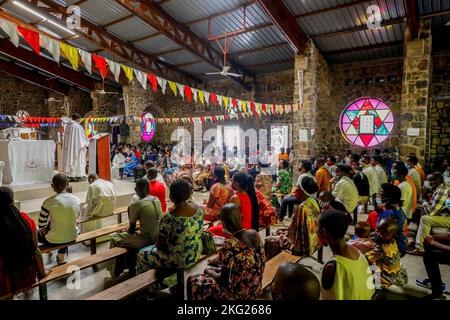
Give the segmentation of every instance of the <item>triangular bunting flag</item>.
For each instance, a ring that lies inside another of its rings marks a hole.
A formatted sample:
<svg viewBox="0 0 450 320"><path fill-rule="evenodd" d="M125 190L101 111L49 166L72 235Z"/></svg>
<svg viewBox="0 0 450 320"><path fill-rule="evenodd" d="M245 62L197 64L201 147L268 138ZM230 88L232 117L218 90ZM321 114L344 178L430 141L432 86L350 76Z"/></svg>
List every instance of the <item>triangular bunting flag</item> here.
<svg viewBox="0 0 450 320"><path fill-rule="evenodd" d="M31 31L22 27L23 26L17 26L18 30L22 35L27 42L33 49L39 56L40 54L40 46L39 35L37 32Z"/></svg>
<svg viewBox="0 0 450 320"><path fill-rule="evenodd" d="M95 54L94 55L93 53L92 58L94 61L101 74L104 80L107 74L107 64L106 59Z"/></svg>
<svg viewBox="0 0 450 320"><path fill-rule="evenodd" d="M192 91L190 87L188 86L184 86L184 94L188 101L189 102L193 101L192 100Z"/></svg>
<svg viewBox="0 0 450 320"><path fill-rule="evenodd" d="M242 110L245 112L247 112L247 101L242 101Z"/></svg>
<svg viewBox="0 0 450 320"><path fill-rule="evenodd" d="M226 109L228 109L229 105L229 98L227 97L223 97L223 107Z"/></svg>
<svg viewBox="0 0 450 320"><path fill-rule="evenodd" d="M127 66L123 65L121 65L122 68L125 74L129 81L130 83L133 79L133 69Z"/></svg>
<svg viewBox="0 0 450 320"><path fill-rule="evenodd" d="M121 68L120 64L108 59L106 60L109 66L109 68L111 72L115 77L116 82L119 82L120 76Z"/></svg>
<svg viewBox="0 0 450 320"><path fill-rule="evenodd" d="M202 104L203 106L204 104L204 91L200 90L199 89L198 95L199 99Z"/></svg>
<svg viewBox="0 0 450 320"><path fill-rule="evenodd" d="M60 45L61 49L65 55L66 57L70 62L74 70L78 70L78 66L79 64L78 60L79 56L77 48L61 42Z"/></svg>
<svg viewBox="0 0 450 320"><path fill-rule="evenodd" d="M184 85L177 83L176 84L178 91L184 100Z"/></svg>
<svg viewBox="0 0 450 320"><path fill-rule="evenodd" d="M8 36L10 41L17 47L19 46L19 33L17 27L17 25L9 21L5 20L0 20L0 27Z"/></svg>
<svg viewBox="0 0 450 320"><path fill-rule="evenodd" d="M155 92L157 92L157 88L158 82L156 76L155 76L152 74L148 74L147 76L149 81L151 84L154 91Z"/></svg>
<svg viewBox="0 0 450 320"><path fill-rule="evenodd" d="M79 49L78 50L79 54L82 61L86 70L91 74L92 74L92 54L89 52Z"/></svg>
<svg viewBox="0 0 450 320"><path fill-rule="evenodd" d="M243 101L242 100L238 100L238 110L241 111L242 111L242 107Z"/></svg>
<svg viewBox="0 0 450 320"><path fill-rule="evenodd" d="M135 73L137 79L142 86L145 91L147 88L147 74L141 71L134 69L134 73Z"/></svg>
<svg viewBox="0 0 450 320"><path fill-rule="evenodd" d="M167 85L167 80L162 78L157 77L157 79L158 83L161 88L163 94L165 94Z"/></svg>
<svg viewBox="0 0 450 320"><path fill-rule="evenodd" d="M198 101L198 90L194 88L191 88L193 99L196 104Z"/></svg>
<svg viewBox="0 0 450 320"><path fill-rule="evenodd" d="M168 83L170 88L174 94L176 97L177 95L177 86L175 82L169 80Z"/></svg>
<svg viewBox="0 0 450 320"><path fill-rule="evenodd" d="M215 93L211 93L210 96L211 102L215 107L217 104L217 95Z"/></svg>
<svg viewBox="0 0 450 320"><path fill-rule="evenodd" d="M210 102L210 93L205 91L204 93L205 99L206 104L208 105Z"/></svg>
<svg viewBox="0 0 450 320"><path fill-rule="evenodd" d="M217 101L219 106L223 107L223 96L217 95Z"/></svg>
<svg viewBox="0 0 450 320"><path fill-rule="evenodd" d="M41 35L40 40L41 46L45 48L52 56L57 63L61 62L60 61L60 53L61 49L60 48L59 42L49 37Z"/></svg>

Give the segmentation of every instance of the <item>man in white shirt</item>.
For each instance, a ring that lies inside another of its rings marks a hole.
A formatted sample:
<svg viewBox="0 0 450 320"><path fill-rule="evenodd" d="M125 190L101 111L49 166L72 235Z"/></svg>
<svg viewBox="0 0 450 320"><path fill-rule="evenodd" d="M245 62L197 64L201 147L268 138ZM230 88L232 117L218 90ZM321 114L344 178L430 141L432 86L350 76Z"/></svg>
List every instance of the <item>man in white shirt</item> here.
<svg viewBox="0 0 450 320"><path fill-rule="evenodd" d="M110 182L99 178L97 174L90 174L88 177L89 186L86 198L86 203L83 207L80 217L82 221L92 218L109 216L113 214L118 194L116 187ZM102 224L101 220L95 220L93 221L85 222L80 224L80 233L83 233L96 230L102 228ZM109 240L109 237L106 237L97 239L97 242L101 242L105 240Z"/></svg>
<svg viewBox="0 0 450 320"><path fill-rule="evenodd" d="M72 119L65 125L62 156L63 171L68 176L71 181L78 181L85 180L86 156L87 148L89 145L89 141L83 128L79 123L81 118L80 115L76 113L72 115Z"/></svg>
<svg viewBox="0 0 450 320"><path fill-rule="evenodd" d="M351 214L357 206L359 197L358 191L356 186L353 181L350 177L353 175L353 171L351 167L347 165L342 164L338 164L336 170L336 178L338 181L336 184L332 193L336 200L340 202L344 205L346 209L348 214Z"/></svg>
<svg viewBox="0 0 450 320"><path fill-rule="evenodd" d="M121 148L116 147L118 148L115 148L115 154L113 158L112 165L111 170L112 168L112 176L115 178L119 177L123 179L124 168L126 159L122 152Z"/></svg>
<svg viewBox="0 0 450 320"><path fill-rule="evenodd" d="M77 217L80 211L80 207L81 201L75 196L65 191L68 183L68 179L66 175L62 174L56 174L52 180L52 188L57 194L45 200L42 205L38 221L39 230L38 237L38 241L46 245L52 245L69 243L75 240L78 234L77 221ZM58 249L57 264L64 264L66 255L68 252L68 248Z"/></svg>
<svg viewBox="0 0 450 320"><path fill-rule="evenodd" d="M421 189L422 189L422 183L421 178L419 173L415 167L416 166L418 162L417 157L413 156L408 156L406 159L406 166L408 169L408 174L412 179L414 182L418 196L419 197Z"/></svg>
<svg viewBox="0 0 450 320"><path fill-rule="evenodd" d="M376 170L370 163L371 161L369 157L362 157L360 161L360 165L363 169L363 173L367 176L369 183L369 189L370 189L369 193L370 199L371 197L374 205L375 201L376 195L380 193L381 184L380 183L379 177Z"/></svg>
<svg viewBox="0 0 450 320"><path fill-rule="evenodd" d="M378 155L377 156L373 156L371 159L371 164L375 169L379 178L380 186L381 189L381 185L385 183L388 183L388 179L387 174L383 166L382 167L383 162L384 162L382 157Z"/></svg>

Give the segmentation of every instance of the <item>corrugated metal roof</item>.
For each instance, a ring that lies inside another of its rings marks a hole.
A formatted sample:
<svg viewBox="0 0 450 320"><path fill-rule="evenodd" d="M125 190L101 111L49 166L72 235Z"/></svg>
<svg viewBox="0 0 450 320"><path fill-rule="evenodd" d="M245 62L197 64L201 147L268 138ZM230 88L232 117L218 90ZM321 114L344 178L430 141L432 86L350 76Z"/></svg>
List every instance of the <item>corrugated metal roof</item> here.
<svg viewBox="0 0 450 320"><path fill-rule="evenodd" d="M403 52L403 45L395 45L397 46L392 46L385 48L380 48L368 50L363 51L351 52L326 56L328 62L332 64L341 63L351 62L356 61L368 61L378 59L393 57L398 57L402 56Z"/></svg>
<svg viewBox="0 0 450 320"><path fill-rule="evenodd" d="M199 60L199 58L186 50L181 50L183 51L178 51L173 53L162 55L160 56L164 59L170 63L174 65L187 63Z"/></svg>
<svg viewBox="0 0 450 320"><path fill-rule="evenodd" d="M328 8L335 7L342 4L349 3L353 2L353 0L316 0L312 1L306 0L282 0L291 13L297 15L315 11Z"/></svg>
<svg viewBox="0 0 450 320"><path fill-rule="evenodd" d="M249 70L257 74L269 73L273 73L292 69L294 68L294 61L291 63L288 62L276 63L264 66L248 67Z"/></svg>
<svg viewBox="0 0 450 320"><path fill-rule="evenodd" d="M126 16L130 15L130 12L120 4L118 2L109 0L90 0L80 4L81 13L82 17L98 25L105 25L118 20Z"/></svg>
<svg viewBox="0 0 450 320"><path fill-rule="evenodd" d="M136 16L114 24L106 28L109 31L128 41L133 41L159 32Z"/></svg>
<svg viewBox="0 0 450 320"><path fill-rule="evenodd" d="M136 46L142 49L155 54L166 51L181 48L180 46L170 39L164 36L164 35L161 35L154 37L134 43Z"/></svg>
<svg viewBox="0 0 450 320"><path fill-rule="evenodd" d="M217 70L213 67L206 63L202 63L204 62L187 66L186 66L179 68L181 69L192 74L197 74L201 75L206 72L217 72Z"/></svg>
<svg viewBox="0 0 450 320"><path fill-rule="evenodd" d="M442 0L438 1L434 0L418 0L419 15L423 16L439 12L446 11L450 10L450 0ZM431 18L432 22L432 26L435 28L440 28L444 27L446 23L450 21L450 14L435 16ZM450 27L446 27L448 31L444 31L445 33L450 34Z"/></svg>
<svg viewBox="0 0 450 320"><path fill-rule="evenodd" d="M283 60L290 59L294 60L294 56L289 46L287 46L260 51L242 56L242 57L234 60L243 65L250 65L266 63Z"/></svg>

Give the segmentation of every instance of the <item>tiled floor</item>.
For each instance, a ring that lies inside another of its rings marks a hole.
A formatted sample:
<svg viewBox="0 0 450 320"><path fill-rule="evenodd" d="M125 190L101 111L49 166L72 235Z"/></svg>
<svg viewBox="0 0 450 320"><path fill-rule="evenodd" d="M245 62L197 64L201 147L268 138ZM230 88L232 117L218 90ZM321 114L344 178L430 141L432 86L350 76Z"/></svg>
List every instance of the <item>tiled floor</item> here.
<svg viewBox="0 0 450 320"><path fill-rule="evenodd" d="M70 300L83 299L93 295L107 287L112 285L109 273L106 269L106 263L98 266L96 272L91 268L81 271L79 286L74 285L74 277L52 282L48 287L48 296L50 300ZM420 287L415 284L415 280L426 277L425 269L421 258L415 256L407 255L401 260L408 269L409 280L407 285L402 288L391 288L386 296L387 299L395 299L402 300L420 297L430 293L430 291ZM69 259L74 260L90 254L89 247L79 244L74 246L70 247ZM322 265L312 258L303 258L300 263L311 267L313 271L319 276ZM186 273L186 277L192 274L202 273L208 261L204 260L198 264ZM450 286L450 266L441 266L442 280ZM201 204L203 200L208 198L208 193L194 193L193 198L196 203ZM51 257L45 255L44 260L48 269L55 265L56 253ZM98 244L98 252L109 249L109 244L107 243ZM117 220L114 218L104 219L104 225L115 224ZM324 260L326 261L331 255L330 249L326 247L324 250ZM261 299L270 299L270 292L265 292ZM367 216L360 213L358 220L365 220ZM354 228L350 225L348 233L353 234ZM37 292L30 298L37 299ZM265 233L261 232L261 237L265 238ZM273 232L277 228L272 228Z"/></svg>

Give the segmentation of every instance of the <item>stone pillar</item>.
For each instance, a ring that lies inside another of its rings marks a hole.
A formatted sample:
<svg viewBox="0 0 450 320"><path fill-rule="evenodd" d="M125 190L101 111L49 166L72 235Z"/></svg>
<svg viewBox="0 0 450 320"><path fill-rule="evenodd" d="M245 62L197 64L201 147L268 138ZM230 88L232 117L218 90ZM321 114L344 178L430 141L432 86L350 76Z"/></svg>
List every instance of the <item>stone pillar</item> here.
<svg viewBox="0 0 450 320"><path fill-rule="evenodd" d="M93 117L108 117L118 115L123 115L124 111L123 102L123 96L118 89L105 87L105 92L117 92L120 94L100 94L97 92L91 92L92 105ZM111 125L107 122L95 122L95 129L96 133L111 133ZM97 90L101 90L103 87L101 83L96 83L95 88ZM81 116L82 116L86 113L82 113Z"/></svg>
<svg viewBox="0 0 450 320"><path fill-rule="evenodd" d="M432 43L430 19L421 21L418 39L410 39L408 29L405 33L405 44L404 67L402 89L400 127L400 153L404 158L409 152L414 152L420 160L423 160L426 152L428 135L427 132L427 120L428 106L432 103L429 99L432 73ZM419 136L407 136L408 128L418 128L420 131Z"/></svg>
<svg viewBox="0 0 450 320"><path fill-rule="evenodd" d="M294 103L299 103L299 70L303 70L303 102L300 110L293 115L293 144L298 156L295 162L297 167L299 160L308 159L317 154L321 146L326 143L321 140L318 123L321 118L326 117L326 114L319 114L319 104L323 104L324 109L326 109L326 104L324 100L328 99L330 87L329 86L329 72L327 63L312 41L309 41L303 54L295 56L295 68ZM301 141L300 130L306 130L308 142Z"/></svg>
<svg viewBox="0 0 450 320"><path fill-rule="evenodd" d="M123 90L125 102L125 108L126 122L130 127L130 137L127 137L126 142L134 145L141 142L140 129L140 124L131 120L130 118L131 116L140 117L146 108L145 100L147 95L152 94L149 92L144 90L141 85L138 81L134 79L128 86L124 86Z"/></svg>

